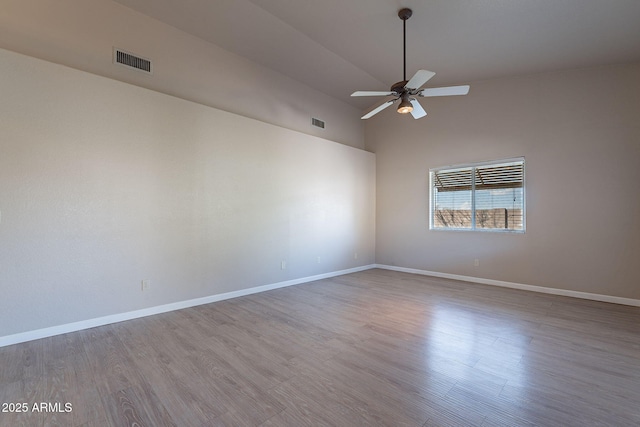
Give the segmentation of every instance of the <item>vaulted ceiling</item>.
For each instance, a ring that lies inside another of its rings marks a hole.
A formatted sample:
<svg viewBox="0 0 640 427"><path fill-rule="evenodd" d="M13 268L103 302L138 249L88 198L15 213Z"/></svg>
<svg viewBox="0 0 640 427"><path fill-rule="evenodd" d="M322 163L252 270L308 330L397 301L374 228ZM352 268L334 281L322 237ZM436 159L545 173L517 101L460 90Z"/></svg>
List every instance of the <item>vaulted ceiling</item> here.
<svg viewBox="0 0 640 427"><path fill-rule="evenodd" d="M301 0L113 0L279 72L358 108L370 106L372 99L353 98L349 96L354 90L387 90L393 83L402 80L402 23L396 12L405 6L413 9L413 15L407 22L407 78L419 69L428 69L437 73L427 86L461 84L479 80L573 68L640 61L640 0Z"/></svg>

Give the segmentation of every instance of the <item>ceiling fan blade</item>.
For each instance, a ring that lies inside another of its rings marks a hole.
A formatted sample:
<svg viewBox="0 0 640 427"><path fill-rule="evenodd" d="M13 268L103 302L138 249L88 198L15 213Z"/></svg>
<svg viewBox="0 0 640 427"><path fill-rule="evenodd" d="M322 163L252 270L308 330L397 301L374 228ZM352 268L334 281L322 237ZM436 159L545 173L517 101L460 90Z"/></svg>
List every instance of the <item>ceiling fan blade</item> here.
<svg viewBox="0 0 640 427"><path fill-rule="evenodd" d="M418 70L414 76L409 80L405 86L405 88L414 90L419 88L425 84L428 80L432 78L435 74L434 72L426 70Z"/></svg>
<svg viewBox="0 0 640 427"><path fill-rule="evenodd" d="M392 105L396 100L389 100L380 105L361 117L361 119L367 119L373 116L388 107Z"/></svg>
<svg viewBox="0 0 640 427"><path fill-rule="evenodd" d="M460 95L464 95L468 94L470 86L468 85L463 85L461 86L456 86L436 88L430 88L424 89L417 95L425 97L446 96Z"/></svg>
<svg viewBox="0 0 640 427"><path fill-rule="evenodd" d="M352 97L375 96L388 96L396 94L394 92L384 91L357 91L351 94Z"/></svg>
<svg viewBox="0 0 640 427"><path fill-rule="evenodd" d="M410 101L413 107L413 109L411 113L414 119L418 119L427 115L426 111L423 108L420 103L416 99L412 98Z"/></svg>

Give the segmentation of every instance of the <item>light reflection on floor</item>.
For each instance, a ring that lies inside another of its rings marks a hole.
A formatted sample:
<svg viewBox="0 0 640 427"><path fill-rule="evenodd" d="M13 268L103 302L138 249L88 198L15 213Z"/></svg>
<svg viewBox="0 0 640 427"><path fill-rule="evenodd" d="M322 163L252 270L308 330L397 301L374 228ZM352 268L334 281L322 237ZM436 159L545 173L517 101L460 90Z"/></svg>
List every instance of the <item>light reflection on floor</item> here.
<svg viewBox="0 0 640 427"><path fill-rule="evenodd" d="M482 311L474 311L449 303L437 303L429 313L428 332L425 346L427 356L425 360L429 369L446 375L456 382L454 387L468 388L475 391L481 388L483 392L498 396L507 382L518 390L517 386L527 384L527 367L522 358L523 353L532 339L519 329L518 325L511 324L509 318L500 314Z"/></svg>

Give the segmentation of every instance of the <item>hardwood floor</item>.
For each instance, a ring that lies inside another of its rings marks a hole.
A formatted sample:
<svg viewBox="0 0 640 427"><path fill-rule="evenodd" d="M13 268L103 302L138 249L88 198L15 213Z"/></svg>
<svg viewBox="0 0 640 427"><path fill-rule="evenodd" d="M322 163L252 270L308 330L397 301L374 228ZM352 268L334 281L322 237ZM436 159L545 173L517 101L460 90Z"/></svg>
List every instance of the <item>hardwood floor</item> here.
<svg viewBox="0 0 640 427"><path fill-rule="evenodd" d="M381 270L371 270L174 312L0 348L0 403L27 403L28 413L0 412L1 426L391 426L640 426L640 308L526 292ZM31 410L42 402L61 405L41 412ZM67 402L73 406L71 412L61 412Z"/></svg>

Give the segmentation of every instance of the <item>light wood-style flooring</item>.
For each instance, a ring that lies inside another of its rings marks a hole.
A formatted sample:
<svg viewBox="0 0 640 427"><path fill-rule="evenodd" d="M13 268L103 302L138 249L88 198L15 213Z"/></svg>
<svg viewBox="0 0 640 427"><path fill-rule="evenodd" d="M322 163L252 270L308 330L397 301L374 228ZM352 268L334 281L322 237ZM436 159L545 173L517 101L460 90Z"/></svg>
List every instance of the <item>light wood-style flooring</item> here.
<svg viewBox="0 0 640 427"><path fill-rule="evenodd" d="M367 271L11 346L0 348L0 403L28 403L28 413L0 413L1 426L331 426L640 426L640 308L526 292L382 270ZM40 402L72 403L72 412L33 412L31 406Z"/></svg>

